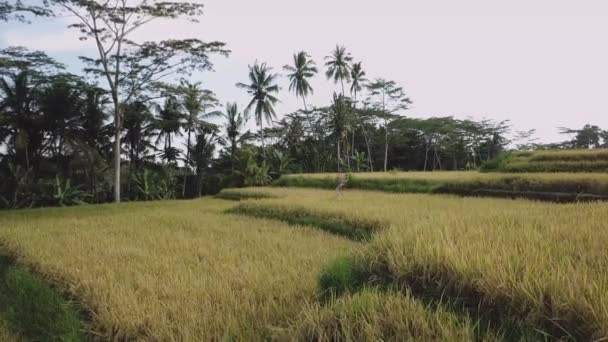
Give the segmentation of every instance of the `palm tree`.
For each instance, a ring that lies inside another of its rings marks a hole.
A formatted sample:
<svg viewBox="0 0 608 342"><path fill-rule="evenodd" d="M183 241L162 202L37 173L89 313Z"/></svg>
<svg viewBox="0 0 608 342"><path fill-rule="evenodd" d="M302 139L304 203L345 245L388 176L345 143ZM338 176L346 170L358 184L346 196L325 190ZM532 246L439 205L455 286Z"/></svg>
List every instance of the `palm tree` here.
<svg viewBox="0 0 608 342"><path fill-rule="evenodd" d="M260 127L262 144L262 150L264 158L266 158L263 125L264 120L270 123L277 116L273 107L279 100L271 93L278 93L279 89L275 82L278 75L271 73L272 68L268 67L265 63L259 64L256 62L253 66L249 66L249 84L241 83L237 83L236 86L246 90L252 97L244 112L248 114L251 108L255 107L254 112L256 123Z"/></svg>
<svg viewBox="0 0 608 342"><path fill-rule="evenodd" d="M361 127L364 137L366 145L368 157L368 165L371 171L373 171L373 168L371 158L371 150L367 133L365 126L362 121L357 112L357 98L358 92L362 90L363 86L367 81L366 74L362 67L362 63L358 62L353 64L351 71L351 88L350 90L353 97L353 107L357 123L361 124ZM353 128L352 137L352 157L355 157L354 143L355 139L355 131Z"/></svg>
<svg viewBox="0 0 608 342"><path fill-rule="evenodd" d="M203 192L203 178L206 172L210 167L212 163L215 147L218 142L218 137L215 128L203 126L196 135L196 143L193 148L192 155L192 159L197 178L197 194L200 198Z"/></svg>
<svg viewBox="0 0 608 342"><path fill-rule="evenodd" d="M338 95L334 93L333 97L333 101L330 112L331 118L331 124L333 132L336 137L337 154L337 158L338 172L342 171L341 170L341 146L342 142L346 136L347 130L347 117L349 110L350 103L342 94Z"/></svg>
<svg viewBox="0 0 608 342"><path fill-rule="evenodd" d="M344 80L349 82L351 77L350 72L351 68L350 63L353 59L344 46L337 46L330 56L325 57L326 62L325 65L328 68L326 72L327 79L333 78L334 82L336 83L340 82L342 87L342 95L346 94L345 93L344 88Z"/></svg>
<svg viewBox="0 0 608 342"><path fill-rule="evenodd" d="M21 71L10 75L5 78L0 78L0 110L3 114L3 120L7 127L7 135L10 136L9 147L14 153L16 162L28 171L32 167L36 169L40 161L44 142L43 119L36 105L36 98L39 93L36 88L40 85L32 83L32 75L27 71Z"/></svg>
<svg viewBox="0 0 608 342"><path fill-rule="evenodd" d="M289 72L288 77L290 81L289 91L294 91L297 97L302 97L305 111L308 112L307 108L306 99L307 95L315 93L308 80L313 77L318 71L315 65L315 63L306 52L302 51L293 55L294 62L293 66L289 65L285 65L283 69Z"/></svg>
<svg viewBox="0 0 608 342"><path fill-rule="evenodd" d="M367 81L366 74L362 67L362 63L358 62L353 64L351 70L351 87L350 91L353 96L354 104L356 107L357 99L357 93L362 90L363 85Z"/></svg>
<svg viewBox="0 0 608 342"><path fill-rule="evenodd" d="M225 126L226 134L230 142L230 153L231 159L232 169L233 173L235 169L236 155L238 144L242 137L243 133L244 126L248 119L246 115L241 114L236 103L226 103L226 112L221 114L226 120Z"/></svg>
<svg viewBox="0 0 608 342"><path fill-rule="evenodd" d="M209 124L204 120L221 115L218 111L209 112L207 111L214 108L220 103L212 91L200 88L200 83L191 83L182 79L178 92L180 95L180 102L185 112L184 121L182 125L187 134L186 145L187 145L185 162L188 168L191 164L191 139L192 135L201 127Z"/></svg>
<svg viewBox="0 0 608 342"><path fill-rule="evenodd" d="M164 141L163 152L160 153L161 159L165 159L168 163L177 161L177 157L179 156L179 152L172 145L174 135L181 135L182 119L185 116L181 113L178 101L175 97L171 96L165 100L164 106L158 108L158 117L155 123L155 127L158 133L156 143L157 144L162 140Z"/></svg>

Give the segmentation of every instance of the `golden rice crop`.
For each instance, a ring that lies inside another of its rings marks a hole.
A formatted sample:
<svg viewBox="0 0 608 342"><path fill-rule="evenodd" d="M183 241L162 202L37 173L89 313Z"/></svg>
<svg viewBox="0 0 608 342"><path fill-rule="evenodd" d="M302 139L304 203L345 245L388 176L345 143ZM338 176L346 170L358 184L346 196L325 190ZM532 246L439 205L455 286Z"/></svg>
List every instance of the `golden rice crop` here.
<svg viewBox="0 0 608 342"><path fill-rule="evenodd" d="M320 231L304 227L293 228L277 222L223 214L234 203L220 200L204 199L192 201L172 201L32 210L0 213L0 240L5 249L18 257L18 264L30 267L81 300L93 313L94 329L106 337L126 337L144 340L169 341L197 341L215 339L259 340L271 337L276 326L285 326L290 318L295 318L305 303L316 299L317 275L324 264L353 247L353 242Z"/></svg>
<svg viewBox="0 0 608 342"><path fill-rule="evenodd" d="M266 190L284 198L259 200L252 205L291 209L304 208L326 214L349 215L354 219L384 219L391 223L389 228L379 233L363 252L354 254L354 266L374 279L384 279L425 292L456 298L467 298L484 311L504 311L546 333L563 338L575 338L581 340L605 338L608 334L608 257L605 247L608 243L608 232L605 228L608 217L608 203L576 204L554 204L517 200L463 198L447 196L407 195L349 190L339 197L332 191L278 188Z"/></svg>
<svg viewBox="0 0 608 342"><path fill-rule="evenodd" d="M313 303L307 304L298 318L286 332L295 339L303 341L389 341L393 340L412 341L475 341L474 322L466 318L458 320L455 315L440 308L432 310L407 294L389 293L367 289L357 293L341 297L334 302L324 305Z"/></svg>
<svg viewBox="0 0 608 342"><path fill-rule="evenodd" d="M608 149L576 149L574 150L549 150L511 153L503 154L486 164L482 165L482 169L489 171L512 172L608 172Z"/></svg>

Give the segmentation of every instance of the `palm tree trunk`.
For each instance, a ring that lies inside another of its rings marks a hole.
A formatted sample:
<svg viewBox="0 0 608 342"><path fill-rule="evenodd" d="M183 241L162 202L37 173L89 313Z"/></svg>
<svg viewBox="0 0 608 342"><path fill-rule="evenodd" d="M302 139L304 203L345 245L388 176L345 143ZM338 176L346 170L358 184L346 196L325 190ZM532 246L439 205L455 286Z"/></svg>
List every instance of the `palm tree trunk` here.
<svg viewBox="0 0 608 342"><path fill-rule="evenodd" d="M236 157L236 141L235 137L232 137L231 140L231 165L232 173L234 174L235 169Z"/></svg>
<svg viewBox="0 0 608 342"><path fill-rule="evenodd" d="M265 162L266 160L265 141L264 137L263 126L263 122L264 121L260 120L260 128L261 138L262 148L263 158Z"/></svg>
<svg viewBox="0 0 608 342"><path fill-rule="evenodd" d="M319 160L318 145L317 143L320 139L317 138L316 129L314 123L312 119L311 113L308 112L306 100L305 96L302 96L304 108L309 125L311 130L312 136L315 142L313 145L315 160L313 163L315 170L313 171L318 172L319 172L319 164L320 164Z"/></svg>
<svg viewBox="0 0 608 342"><path fill-rule="evenodd" d="M190 167L191 163L190 157L191 153L191 131L189 128L188 132L187 141L187 147L186 162L186 166L189 167Z"/></svg>
<svg viewBox="0 0 608 342"><path fill-rule="evenodd" d="M337 142L337 158L338 172L341 172L341 161L340 157L341 153L340 146L340 139L338 135Z"/></svg>
<svg viewBox="0 0 608 342"><path fill-rule="evenodd" d="M191 141L191 131L192 130L188 129L187 143L186 164L184 170L189 170L190 165ZM184 174L184 177L182 189L182 198L185 198L187 175L188 174Z"/></svg>

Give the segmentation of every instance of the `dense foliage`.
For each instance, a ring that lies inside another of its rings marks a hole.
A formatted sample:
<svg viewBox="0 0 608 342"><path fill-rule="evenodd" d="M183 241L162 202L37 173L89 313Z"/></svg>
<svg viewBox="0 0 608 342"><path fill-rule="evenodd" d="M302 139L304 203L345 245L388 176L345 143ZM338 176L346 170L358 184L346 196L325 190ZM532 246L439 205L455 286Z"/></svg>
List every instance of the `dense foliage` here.
<svg viewBox="0 0 608 342"><path fill-rule="evenodd" d="M587 125L580 130L562 129L574 138L562 144L542 145L536 143L532 132L513 132L508 121L461 119L450 116L423 118L406 116L412 102L404 89L393 81L382 78L369 79L363 64L355 60L346 47L338 45L324 58L323 71L306 51L293 54L293 64L283 66L284 75L276 73L267 63L255 62L242 82L235 84L251 96L247 105L221 102L212 91L188 80L193 73L211 70L210 54L229 55L222 42L207 43L194 39L147 42L132 42L128 34L156 18L196 20L203 12L200 4L156 2L131 8L128 2L102 3L79 0L52 0L49 8L2 5L2 20L27 20L26 14L47 16L64 11L80 20L69 27L78 29L82 39L95 41L99 47L99 56L80 57L84 64L82 76L66 73L64 67L41 51L30 51L22 47L10 47L0 51L0 208L8 208L105 202L109 201L190 198L218 192L221 188L248 185L265 185L285 173L354 172L401 170L465 170L494 165L493 159L512 146L522 150L545 148L603 148L608 142L608 133L596 126ZM338 88L330 103L314 105L306 100L314 91L309 81L320 72ZM289 81L288 91L302 100L303 108L293 113L277 113L275 106L283 95L277 83L282 76ZM246 126L251 118L259 128L252 133Z"/></svg>

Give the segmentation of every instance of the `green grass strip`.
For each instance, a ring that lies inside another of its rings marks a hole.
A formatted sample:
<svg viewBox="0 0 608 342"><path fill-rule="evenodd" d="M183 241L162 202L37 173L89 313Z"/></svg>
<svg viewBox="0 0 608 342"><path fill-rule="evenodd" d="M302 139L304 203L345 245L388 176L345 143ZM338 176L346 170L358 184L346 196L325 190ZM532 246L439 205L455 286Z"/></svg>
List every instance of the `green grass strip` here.
<svg viewBox="0 0 608 342"><path fill-rule="evenodd" d="M373 234L377 231L384 228L385 224L381 222L357 220L336 216L332 214L326 214L315 212L302 208L281 208L255 204L251 203L243 203L227 211L230 213L244 215L253 217L280 220L292 225L302 225L311 226L334 234L343 236L356 241L367 241L371 239Z"/></svg>
<svg viewBox="0 0 608 342"><path fill-rule="evenodd" d="M0 315L19 333L33 341L85 341L86 326L81 317L79 309L75 304L66 302L59 293L54 290L39 277L15 265L9 257L0 255Z"/></svg>
<svg viewBox="0 0 608 342"><path fill-rule="evenodd" d="M215 198L234 201L239 201L251 199L258 199L277 198L277 196L262 192L241 190L242 189L224 189L215 196Z"/></svg>

